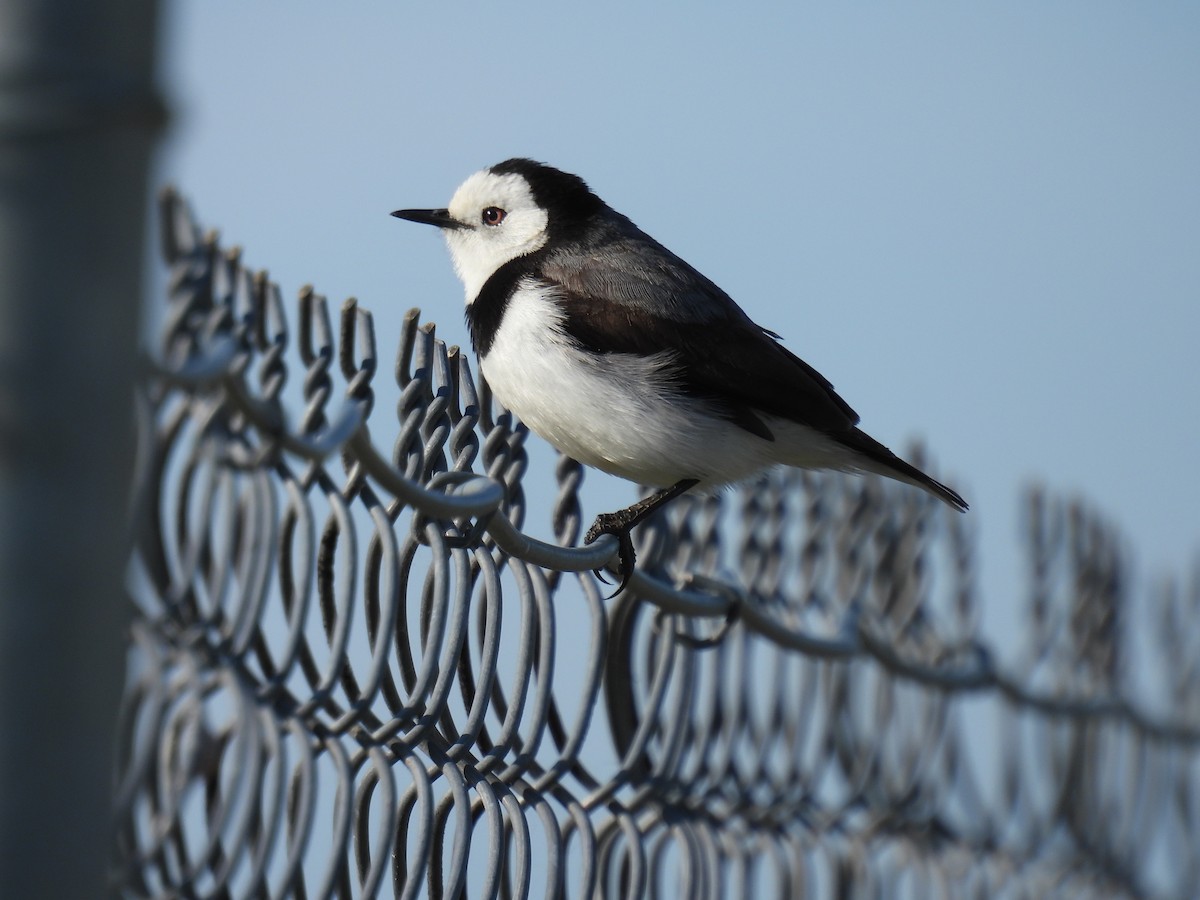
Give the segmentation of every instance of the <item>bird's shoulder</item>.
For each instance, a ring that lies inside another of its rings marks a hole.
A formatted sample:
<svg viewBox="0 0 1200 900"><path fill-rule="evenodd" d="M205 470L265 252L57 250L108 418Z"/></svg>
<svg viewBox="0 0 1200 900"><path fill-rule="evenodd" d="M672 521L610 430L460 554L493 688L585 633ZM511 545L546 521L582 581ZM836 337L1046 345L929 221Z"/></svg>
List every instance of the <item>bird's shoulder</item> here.
<svg viewBox="0 0 1200 900"><path fill-rule="evenodd" d="M547 245L539 254L535 269L539 276L577 299L645 310L668 320L685 322L725 319L749 320L729 296L706 276L619 214L611 213L564 240Z"/></svg>

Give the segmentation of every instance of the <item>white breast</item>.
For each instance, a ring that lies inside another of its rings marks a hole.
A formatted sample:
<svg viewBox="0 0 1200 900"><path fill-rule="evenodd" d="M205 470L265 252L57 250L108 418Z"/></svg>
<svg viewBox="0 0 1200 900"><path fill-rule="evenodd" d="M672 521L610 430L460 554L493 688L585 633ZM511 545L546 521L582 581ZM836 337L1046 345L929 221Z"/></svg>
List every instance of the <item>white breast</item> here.
<svg viewBox="0 0 1200 900"><path fill-rule="evenodd" d="M531 279L523 282L510 300L488 353L480 365L497 398L533 431L578 461L646 485L665 487L685 478L697 478L710 485L743 479L778 460L781 448L711 414L703 404L669 386L670 352L647 357L628 354L595 354L575 348L562 331L562 313L553 300L553 291Z"/></svg>

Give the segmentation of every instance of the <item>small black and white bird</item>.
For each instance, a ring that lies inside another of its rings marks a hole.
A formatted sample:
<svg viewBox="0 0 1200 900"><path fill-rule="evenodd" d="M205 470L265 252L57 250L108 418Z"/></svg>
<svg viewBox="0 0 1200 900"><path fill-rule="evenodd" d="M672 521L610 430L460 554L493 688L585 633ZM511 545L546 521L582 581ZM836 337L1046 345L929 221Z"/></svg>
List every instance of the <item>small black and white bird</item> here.
<svg viewBox="0 0 1200 900"><path fill-rule="evenodd" d="M857 427L859 417L825 378L779 343L779 336L755 324L722 289L603 202L580 177L525 158L513 158L471 175L456 191L447 209L400 209L392 215L441 228L466 295L466 319L482 372L498 399L536 433L579 462L663 490L619 512L600 515L584 539L589 543L605 532L619 538L621 590L633 572L634 555L629 531L662 504L692 488L709 488L740 481L774 464L879 474L920 487L962 512L968 508L962 496L898 457Z"/></svg>

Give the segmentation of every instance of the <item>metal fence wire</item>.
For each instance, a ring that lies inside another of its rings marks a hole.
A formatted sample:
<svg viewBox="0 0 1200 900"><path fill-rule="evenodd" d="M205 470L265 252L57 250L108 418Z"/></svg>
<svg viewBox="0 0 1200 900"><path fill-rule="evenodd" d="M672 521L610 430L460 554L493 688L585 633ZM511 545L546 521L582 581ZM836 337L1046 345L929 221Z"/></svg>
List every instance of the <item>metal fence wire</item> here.
<svg viewBox="0 0 1200 900"><path fill-rule="evenodd" d="M682 498L639 530L639 574L615 600L590 572L613 554L612 539L578 548L584 515L579 464L529 467L525 429L493 401L463 355L407 314L392 379L380 371L371 315L349 300L334 322L323 297L303 289L294 325L276 286L200 230L184 202L171 192L162 198L163 244L171 275L160 345L139 393L138 533L128 584L136 607L120 733L114 885L126 897L899 897L1200 896L1200 577L1132 599L1124 547L1112 528L1085 508L1034 493L1027 504L1028 589L1018 644L994 655L980 639L972 522L914 491L865 479L780 472L714 498ZM554 502L527 507L525 490Z"/></svg>

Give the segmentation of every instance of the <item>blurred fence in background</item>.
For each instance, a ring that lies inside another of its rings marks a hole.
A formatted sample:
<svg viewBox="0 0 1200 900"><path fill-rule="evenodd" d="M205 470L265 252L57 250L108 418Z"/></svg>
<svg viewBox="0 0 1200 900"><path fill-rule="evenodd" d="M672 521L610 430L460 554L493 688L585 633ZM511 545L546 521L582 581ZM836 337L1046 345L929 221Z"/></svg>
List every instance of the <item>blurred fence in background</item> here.
<svg viewBox="0 0 1200 900"><path fill-rule="evenodd" d="M1020 643L1000 665L979 639L971 517L947 512L920 492L870 480L783 473L714 499L683 498L639 531L639 574L613 601L590 571L611 556L613 541L573 548L596 509L580 509L581 468L564 458L553 471L527 470L524 429L494 403L461 354L408 314L393 375L380 369L371 316L349 301L334 322L323 298L304 290L294 323L275 285L201 233L179 198L163 199L163 240L172 275L159 355L140 392L139 539L129 578L136 610L121 731L115 880L124 896L294 897L898 897L1193 896L1200 868L1200 583L1171 586L1135 605L1152 652L1136 648L1123 550L1113 530L1081 508L1033 495L1028 508L1029 588ZM536 485L548 508L527 508L525 491Z"/></svg>

